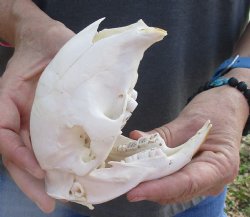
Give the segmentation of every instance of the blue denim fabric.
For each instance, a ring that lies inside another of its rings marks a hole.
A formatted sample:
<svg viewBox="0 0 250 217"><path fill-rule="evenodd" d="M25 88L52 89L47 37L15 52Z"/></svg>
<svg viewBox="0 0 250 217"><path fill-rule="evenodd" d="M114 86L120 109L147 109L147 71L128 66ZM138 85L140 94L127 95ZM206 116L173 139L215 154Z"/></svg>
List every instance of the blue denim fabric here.
<svg viewBox="0 0 250 217"><path fill-rule="evenodd" d="M26 217L86 217L86 216L78 214L76 211L65 205L61 203L58 203L54 212L50 214L46 214L42 212L39 208L20 191L16 185L9 176L3 166L0 157L0 217L21 217L19 216Z"/></svg>
<svg viewBox="0 0 250 217"><path fill-rule="evenodd" d="M227 192L226 187L223 192L217 196L210 196L208 197L197 205L197 206L191 208L181 213L176 215L175 217L227 217L226 213L224 211L225 206L226 190Z"/></svg>
<svg viewBox="0 0 250 217"><path fill-rule="evenodd" d="M59 202L54 212L50 214L45 214L31 201L21 192L9 176L6 171L2 165L0 160L0 217L17 217L21 216L30 217L88 217L80 213L68 206ZM175 216L176 217L226 217L226 214L224 212L224 204L226 193L226 188L223 193L218 196L214 197L209 197L204 200L197 205ZM115 217L114 215L109 217Z"/></svg>

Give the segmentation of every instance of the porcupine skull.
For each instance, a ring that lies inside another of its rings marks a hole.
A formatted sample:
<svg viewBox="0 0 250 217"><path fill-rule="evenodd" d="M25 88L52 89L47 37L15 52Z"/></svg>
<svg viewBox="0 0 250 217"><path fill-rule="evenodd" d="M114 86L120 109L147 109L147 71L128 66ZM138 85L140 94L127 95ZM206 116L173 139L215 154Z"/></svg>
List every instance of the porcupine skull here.
<svg viewBox="0 0 250 217"><path fill-rule="evenodd" d="M46 189L48 194L57 199L64 199L88 206L92 209L92 204L97 204L113 199L128 191L141 182L162 177L172 173L178 170L188 163L205 138L212 124L207 122L197 134L184 144L172 149L168 148L162 138L157 134L142 137L138 141L130 139L121 135L121 130L137 105L136 99L137 93L134 89L138 76L137 71L139 63L143 56L144 51L154 43L161 40L166 35L165 31L157 28L149 27L141 20L134 24L124 27L112 29L107 29L96 32L102 18L92 24L68 41L46 68L42 74L38 84L31 114L31 138L34 151L41 166L46 172Z"/></svg>

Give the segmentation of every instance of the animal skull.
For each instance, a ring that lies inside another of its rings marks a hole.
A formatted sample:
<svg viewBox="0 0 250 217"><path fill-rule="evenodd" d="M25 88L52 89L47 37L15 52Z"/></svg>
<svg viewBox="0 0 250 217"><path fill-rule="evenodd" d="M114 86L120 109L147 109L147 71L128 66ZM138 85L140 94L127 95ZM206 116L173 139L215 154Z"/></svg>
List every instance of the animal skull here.
<svg viewBox="0 0 250 217"><path fill-rule="evenodd" d="M159 178L170 174L178 170L188 163L206 137L211 125L209 120L198 133L184 144L172 149L168 148L162 138L157 134L142 137L138 141L130 139L121 135L121 130L137 105L136 99L137 93L134 89L138 76L137 71L139 63L143 56L144 51L154 43L163 39L166 34L165 30L149 27L141 20L134 24L124 27L112 29L106 29L96 32L102 18L86 28L67 42L43 72L38 84L31 114L31 138L34 151L41 166L46 172L46 189L48 194L57 199L64 199L88 206L93 209L92 204L97 204L113 199L128 191L143 181Z"/></svg>

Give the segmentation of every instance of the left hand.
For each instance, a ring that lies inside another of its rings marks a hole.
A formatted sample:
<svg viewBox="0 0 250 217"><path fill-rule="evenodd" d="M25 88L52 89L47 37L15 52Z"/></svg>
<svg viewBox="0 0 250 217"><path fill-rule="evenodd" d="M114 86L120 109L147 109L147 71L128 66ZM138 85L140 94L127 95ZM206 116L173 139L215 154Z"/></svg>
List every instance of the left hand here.
<svg viewBox="0 0 250 217"><path fill-rule="evenodd" d="M0 80L0 153L2 157L4 165L12 178L21 190L45 212L52 212L55 206L55 200L46 194L44 183L45 172L40 167L34 155L30 139L30 115L36 87L39 77L44 69L58 51L70 38L74 36L73 32L57 21L52 21L49 23L35 23L32 28L24 24L24 30L19 34L20 36L16 41L14 54L8 63L6 70Z"/></svg>
<svg viewBox="0 0 250 217"><path fill-rule="evenodd" d="M183 143L196 133L197 130L204 124L206 120L210 119L213 126L205 142L189 164L175 173L157 180L148 181L140 184L129 192L127 195L128 200L132 202L146 200L157 202L161 204L165 204L189 201L194 197L201 196L216 195L221 192L226 184L233 181L237 174L239 166L239 147L242 135L242 131L248 115L248 106L244 97L239 91L232 87L224 86L206 91L198 95L189 103L175 120L150 132L158 132L164 139L167 145L171 147L177 146ZM139 131L134 131L129 135L134 139L138 139L143 133Z"/></svg>

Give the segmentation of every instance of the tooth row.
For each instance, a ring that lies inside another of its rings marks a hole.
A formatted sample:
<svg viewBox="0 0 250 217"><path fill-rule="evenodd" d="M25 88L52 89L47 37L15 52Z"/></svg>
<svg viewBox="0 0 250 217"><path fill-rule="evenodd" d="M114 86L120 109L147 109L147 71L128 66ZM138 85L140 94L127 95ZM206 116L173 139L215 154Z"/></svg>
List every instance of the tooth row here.
<svg viewBox="0 0 250 217"><path fill-rule="evenodd" d="M121 129L125 126L128 120L131 116L133 114L129 113L131 112L125 111L123 122L121 126Z"/></svg>
<svg viewBox="0 0 250 217"><path fill-rule="evenodd" d="M131 142L127 144L124 144L120 145L117 147L117 151L122 152L124 152L132 150L138 149L138 144L135 140L135 142Z"/></svg>
<svg viewBox="0 0 250 217"><path fill-rule="evenodd" d="M134 99L131 97L129 97L127 102L127 106L126 111L130 112L131 113L134 111L138 104L135 100L136 99Z"/></svg>
<svg viewBox="0 0 250 217"><path fill-rule="evenodd" d="M138 104L136 101L137 95L137 91L134 90L134 89L128 94L128 98L126 110L124 116L123 122L121 128L122 129L126 124L126 123L131 116L133 111L134 111Z"/></svg>
<svg viewBox="0 0 250 217"><path fill-rule="evenodd" d="M158 148L151 148L150 150L146 150L133 155L126 158L125 157L125 162L127 163L135 161L148 159L156 157L160 155L161 154Z"/></svg>
<svg viewBox="0 0 250 217"><path fill-rule="evenodd" d="M124 152L131 151L139 149L146 147L151 144L156 144L154 145L162 146L162 140L158 133L154 134L153 134L148 137L142 137L138 139L138 141L131 142L127 144L123 144L118 146L117 149L118 152Z"/></svg>
<svg viewBox="0 0 250 217"><path fill-rule="evenodd" d="M129 118L130 118L132 114L130 112L126 111L124 117L124 121L127 122Z"/></svg>
<svg viewBox="0 0 250 217"><path fill-rule="evenodd" d="M134 88L130 93L131 99L132 97L135 101L137 98L138 94L136 90Z"/></svg>

